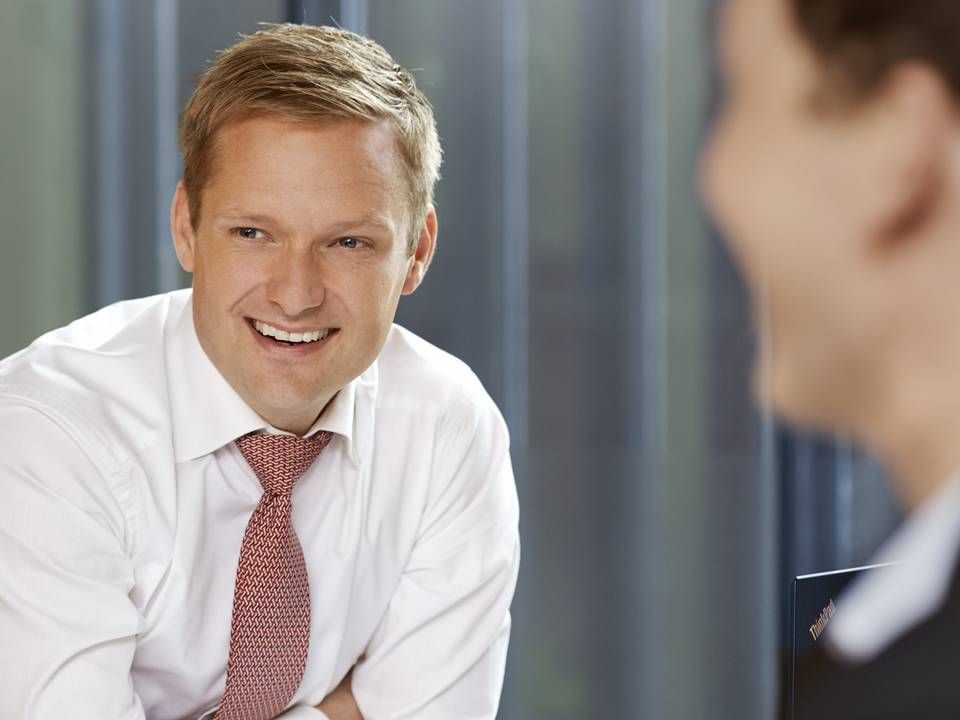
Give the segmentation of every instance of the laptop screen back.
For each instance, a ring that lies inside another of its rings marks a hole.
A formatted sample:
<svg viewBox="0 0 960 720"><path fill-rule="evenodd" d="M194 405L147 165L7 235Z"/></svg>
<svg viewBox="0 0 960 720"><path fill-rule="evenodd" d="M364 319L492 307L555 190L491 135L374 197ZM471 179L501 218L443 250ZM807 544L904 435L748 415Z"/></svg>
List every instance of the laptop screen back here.
<svg viewBox="0 0 960 720"><path fill-rule="evenodd" d="M790 650L787 668L787 719L792 720L797 711L797 698L808 694L803 692L805 679L797 661L813 650L822 637L842 601L841 594L848 585L863 574L884 566L875 565L829 572L799 576L793 579L790 608Z"/></svg>

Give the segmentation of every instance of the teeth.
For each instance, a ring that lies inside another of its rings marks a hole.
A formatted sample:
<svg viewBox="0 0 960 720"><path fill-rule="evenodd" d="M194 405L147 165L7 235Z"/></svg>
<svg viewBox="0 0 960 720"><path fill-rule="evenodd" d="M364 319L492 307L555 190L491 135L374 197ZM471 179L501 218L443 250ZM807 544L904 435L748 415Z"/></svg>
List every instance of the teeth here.
<svg viewBox="0 0 960 720"><path fill-rule="evenodd" d="M264 336L271 337L284 342L299 343L314 342L325 338L331 333L329 329L304 332L290 332L277 329L259 320L254 322L254 328Z"/></svg>

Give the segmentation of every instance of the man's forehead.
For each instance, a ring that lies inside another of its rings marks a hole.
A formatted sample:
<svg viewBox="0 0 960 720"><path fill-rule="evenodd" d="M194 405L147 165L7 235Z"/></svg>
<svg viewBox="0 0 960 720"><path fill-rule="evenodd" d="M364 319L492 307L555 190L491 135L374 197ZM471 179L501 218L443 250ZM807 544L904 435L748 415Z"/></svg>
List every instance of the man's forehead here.
<svg viewBox="0 0 960 720"><path fill-rule="evenodd" d="M283 118L262 117L231 123L218 131L209 156L208 185L223 169L229 169L231 184L252 194L276 192L337 193L345 190L363 195L387 194L391 196L406 192L405 176L395 141L393 128L379 123L361 123L342 121L336 124L291 122Z"/></svg>
<svg viewBox="0 0 960 720"><path fill-rule="evenodd" d="M718 17L719 43L722 51L727 60L731 59L730 55L735 52L740 42L745 19L743 15L751 10L745 0L722 0Z"/></svg>
<svg viewBox="0 0 960 720"><path fill-rule="evenodd" d="M775 53L784 39L784 33L788 25L788 0L722 0L717 17L717 42L723 68L729 72L737 68L748 69L756 66L759 58L769 58L771 53Z"/></svg>
<svg viewBox="0 0 960 720"><path fill-rule="evenodd" d="M220 154L255 153L262 155L285 149L294 145L312 144L324 147L324 153L312 155L331 163L350 163L349 157L358 158L366 153L368 165L371 159L382 165L384 160L394 163L399 157L396 130L388 121L362 121L338 118L320 121L295 120L283 116L259 115L253 117L237 119L225 124L219 128L213 138L213 142Z"/></svg>

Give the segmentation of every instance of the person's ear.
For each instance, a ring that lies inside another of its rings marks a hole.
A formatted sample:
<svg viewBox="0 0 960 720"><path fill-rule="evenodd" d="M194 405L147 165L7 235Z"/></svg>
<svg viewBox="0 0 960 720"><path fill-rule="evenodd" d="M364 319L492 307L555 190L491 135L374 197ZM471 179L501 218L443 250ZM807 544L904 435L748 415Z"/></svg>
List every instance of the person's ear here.
<svg viewBox="0 0 960 720"><path fill-rule="evenodd" d="M438 230L438 220L435 208L430 204L420 224L420 228L416 245L410 259L410 263L402 290L403 295L412 294L420 285L429 267L435 253Z"/></svg>
<svg viewBox="0 0 960 720"><path fill-rule="evenodd" d="M898 246L918 236L916 231L923 228L936 211L944 195L951 154L952 132L956 117L951 94L941 77L927 65L911 62L895 68L879 90L871 114L878 126L873 153L880 163L875 169L874 182L862 189L863 193L875 193L875 231L872 236L878 249Z"/></svg>
<svg viewBox="0 0 960 720"><path fill-rule="evenodd" d="M171 231L176 255L181 266L188 274L194 271L196 243L196 234L192 224L188 196L182 179L177 185L171 205L170 218Z"/></svg>

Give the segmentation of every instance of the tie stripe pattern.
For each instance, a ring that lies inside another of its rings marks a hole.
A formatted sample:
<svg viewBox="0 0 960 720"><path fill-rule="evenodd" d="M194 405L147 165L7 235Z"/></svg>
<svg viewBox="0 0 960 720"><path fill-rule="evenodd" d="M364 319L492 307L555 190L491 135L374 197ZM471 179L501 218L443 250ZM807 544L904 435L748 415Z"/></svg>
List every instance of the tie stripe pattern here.
<svg viewBox="0 0 960 720"><path fill-rule="evenodd" d="M237 439L236 444L265 491L246 526L236 577L225 693L215 720L269 720L281 712L290 702L300 684L306 664L310 629L310 595L304 556L291 519L291 494L295 483L326 447L333 435L323 431L307 439L283 435L251 434Z"/></svg>

